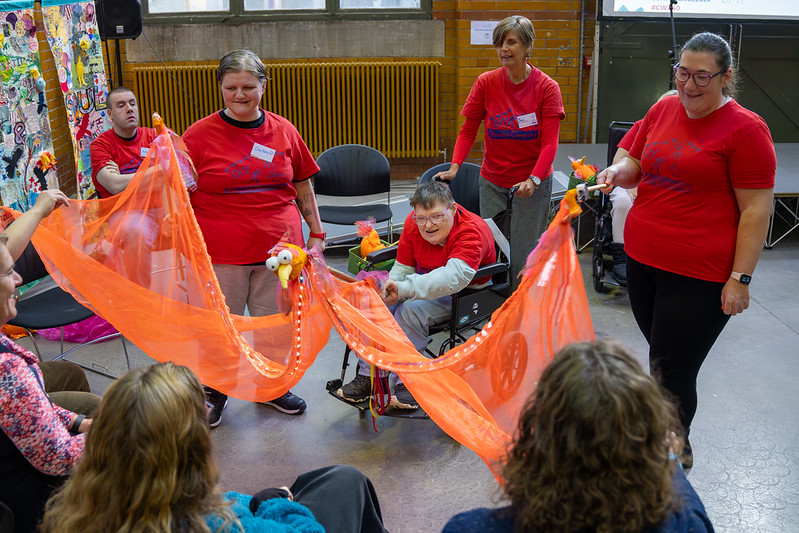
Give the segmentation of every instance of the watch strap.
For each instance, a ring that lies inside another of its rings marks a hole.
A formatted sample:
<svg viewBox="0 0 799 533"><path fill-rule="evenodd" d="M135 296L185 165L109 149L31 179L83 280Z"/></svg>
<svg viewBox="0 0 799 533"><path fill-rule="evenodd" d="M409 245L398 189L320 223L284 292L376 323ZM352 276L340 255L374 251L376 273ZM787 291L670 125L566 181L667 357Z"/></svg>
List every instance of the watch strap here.
<svg viewBox="0 0 799 533"><path fill-rule="evenodd" d="M752 278L751 275L745 273L733 271L730 276L733 279L743 284L748 285L750 284Z"/></svg>
<svg viewBox="0 0 799 533"><path fill-rule="evenodd" d="M309 232L309 238L313 238L320 239L324 240L326 237L326 232L322 232L318 233L314 232Z"/></svg>

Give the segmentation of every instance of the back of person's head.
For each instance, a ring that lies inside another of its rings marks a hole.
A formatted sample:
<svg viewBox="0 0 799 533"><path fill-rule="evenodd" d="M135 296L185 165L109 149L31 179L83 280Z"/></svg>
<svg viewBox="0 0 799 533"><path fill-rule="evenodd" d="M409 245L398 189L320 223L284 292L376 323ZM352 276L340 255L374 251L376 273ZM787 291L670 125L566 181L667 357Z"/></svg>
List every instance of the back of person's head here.
<svg viewBox="0 0 799 533"><path fill-rule="evenodd" d="M233 517L215 490L218 475L213 459L203 391L197 377L186 367L165 363L132 371L115 381L105 394L87 437L84 453L72 476L48 503L42 531L74 533L103 532L132 532L209 531L204 517L209 511L228 519Z"/></svg>
<svg viewBox="0 0 799 533"><path fill-rule="evenodd" d="M430 209L434 207L438 204L442 204L447 207L453 204L454 200L449 186L441 182L435 181L426 181L419 185L409 200L410 205L415 209L419 207Z"/></svg>
<svg viewBox="0 0 799 533"><path fill-rule="evenodd" d="M261 60L254 52L244 49L239 49L230 52L223 56L218 67L217 74L217 81L221 86L225 74L229 73L248 72L252 74L261 82L269 79L265 66Z"/></svg>
<svg viewBox="0 0 799 533"><path fill-rule="evenodd" d="M705 53L714 57L720 71L726 71L733 68L732 74L726 85L722 89L723 96L735 96L738 88L738 78L736 70L733 63L733 57L731 48L729 44L724 38L717 34L710 32L702 32L694 35L684 44L680 51L680 58L684 52L701 53Z"/></svg>
<svg viewBox="0 0 799 533"><path fill-rule="evenodd" d="M671 480L675 463L669 459L670 450L679 445L673 432L677 425L675 409L664 397L655 381L644 372L636 360L618 345L606 342L581 342L564 347L544 371L533 394L521 414L517 435L508 454L503 471L504 487L516 511L516 531L595 531L600 532L639 531L649 524L658 524L672 508L674 496Z"/></svg>

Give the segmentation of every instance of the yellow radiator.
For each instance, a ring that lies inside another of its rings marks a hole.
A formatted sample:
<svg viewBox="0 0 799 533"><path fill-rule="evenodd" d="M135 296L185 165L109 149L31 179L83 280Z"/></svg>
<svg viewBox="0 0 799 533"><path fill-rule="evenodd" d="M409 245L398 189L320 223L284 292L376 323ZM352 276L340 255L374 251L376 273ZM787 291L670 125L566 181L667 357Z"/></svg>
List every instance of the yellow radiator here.
<svg viewBox="0 0 799 533"><path fill-rule="evenodd" d="M296 126L315 156L331 146L352 143L364 144L376 148L389 157L425 157L438 155L438 78L440 63L433 61L406 61L399 62L309 63L284 63L266 65L270 78L262 103L264 108L287 118ZM145 124L152 112L158 112L172 129L181 134L192 122L224 107L216 80L216 63L201 65L172 64L168 66L133 66L142 120Z"/></svg>

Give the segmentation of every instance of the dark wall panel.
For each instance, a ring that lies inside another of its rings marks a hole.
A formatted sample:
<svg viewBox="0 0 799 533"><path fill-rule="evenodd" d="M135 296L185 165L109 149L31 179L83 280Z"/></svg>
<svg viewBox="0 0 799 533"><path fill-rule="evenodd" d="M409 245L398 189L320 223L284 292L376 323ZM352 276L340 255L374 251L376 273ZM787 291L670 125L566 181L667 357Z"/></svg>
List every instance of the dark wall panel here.
<svg viewBox="0 0 799 533"><path fill-rule="evenodd" d="M769 125L775 142L799 142L799 24L768 24L746 23L739 26L717 22L689 23L676 21L678 47L695 33L701 31L712 31L733 39L733 52L740 55L739 72L740 88L737 100L743 105L761 115ZM604 21L600 27L597 141L606 143L608 124L613 120L634 121L642 117L655 100L669 88L670 59L667 52L673 47L669 21L634 22L620 21Z"/></svg>

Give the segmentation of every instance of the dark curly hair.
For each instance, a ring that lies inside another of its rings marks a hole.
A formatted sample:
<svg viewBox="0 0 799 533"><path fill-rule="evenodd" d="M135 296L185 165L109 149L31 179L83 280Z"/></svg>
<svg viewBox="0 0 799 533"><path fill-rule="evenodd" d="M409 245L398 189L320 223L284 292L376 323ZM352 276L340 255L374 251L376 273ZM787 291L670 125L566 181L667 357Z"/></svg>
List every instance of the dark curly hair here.
<svg viewBox="0 0 799 533"><path fill-rule="evenodd" d="M682 449L674 432L678 425L675 408L664 397L654 379L644 373L638 362L620 346L606 342L582 342L570 345L561 350L544 371L534 393L525 406L520 419L518 433L508 452L503 470L504 487L516 514L515 530L520 531L576 532L580 531L613 532L637 531L660 522L676 504L671 480L675 463L669 459L670 451Z"/></svg>

